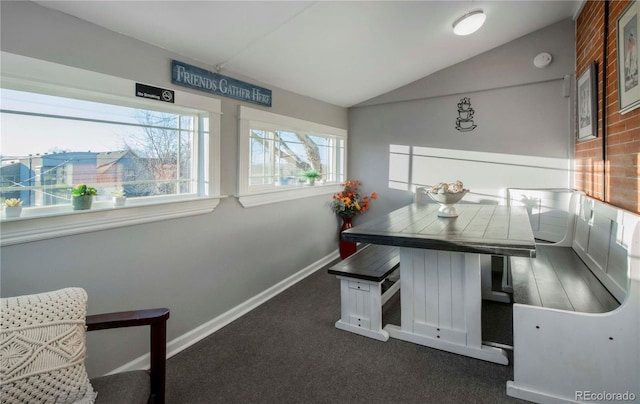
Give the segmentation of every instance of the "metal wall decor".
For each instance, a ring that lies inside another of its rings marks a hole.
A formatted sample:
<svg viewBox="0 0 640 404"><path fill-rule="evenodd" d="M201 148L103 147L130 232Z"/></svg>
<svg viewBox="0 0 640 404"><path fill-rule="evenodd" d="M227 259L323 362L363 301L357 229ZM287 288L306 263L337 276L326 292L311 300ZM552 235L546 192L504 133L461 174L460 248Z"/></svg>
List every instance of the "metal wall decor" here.
<svg viewBox="0 0 640 404"><path fill-rule="evenodd" d="M474 116L474 110L471 106L470 98L464 96L457 105L458 109L458 116L456 119L456 130L463 132L468 132L473 130L478 126L474 124L473 118Z"/></svg>

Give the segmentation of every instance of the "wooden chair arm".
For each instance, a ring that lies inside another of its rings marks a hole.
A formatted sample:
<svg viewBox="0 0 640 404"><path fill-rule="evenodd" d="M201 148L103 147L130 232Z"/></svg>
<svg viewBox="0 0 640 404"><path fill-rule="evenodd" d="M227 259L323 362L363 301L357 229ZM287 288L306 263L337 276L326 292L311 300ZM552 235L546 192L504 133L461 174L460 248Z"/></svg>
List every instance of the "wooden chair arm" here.
<svg viewBox="0 0 640 404"><path fill-rule="evenodd" d="M90 315L86 316L86 325L88 331L100 330L136 326L150 325L150 364L151 394L150 403L159 404L165 404L166 356L166 322L169 318L170 312L168 308L157 308L155 309L150 309Z"/></svg>
<svg viewBox="0 0 640 404"><path fill-rule="evenodd" d="M130 311L107 313L86 316L86 323L88 331L146 325L151 325L155 323L164 322L169 318L170 311L166 308L157 308L153 309L149 309Z"/></svg>

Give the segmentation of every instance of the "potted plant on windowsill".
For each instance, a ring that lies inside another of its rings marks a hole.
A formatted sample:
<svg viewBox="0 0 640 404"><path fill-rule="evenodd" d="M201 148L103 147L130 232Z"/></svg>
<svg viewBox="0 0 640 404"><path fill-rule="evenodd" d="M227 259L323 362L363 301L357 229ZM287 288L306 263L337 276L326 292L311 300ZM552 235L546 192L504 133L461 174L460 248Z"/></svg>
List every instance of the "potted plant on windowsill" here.
<svg viewBox="0 0 640 404"><path fill-rule="evenodd" d="M112 197L114 207L120 207L125 206L126 202L126 194L124 190L119 189L112 192L113 199Z"/></svg>
<svg viewBox="0 0 640 404"><path fill-rule="evenodd" d="M314 185L316 180L320 179L322 175L321 174L318 170L314 169L303 172L302 176L303 175L307 180L309 185L313 186Z"/></svg>
<svg viewBox="0 0 640 404"><path fill-rule="evenodd" d="M72 189L72 202L73 210L86 210L91 208L93 197L97 195L98 193L96 188L88 186L84 184L79 184Z"/></svg>
<svg viewBox="0 0 640 404"><path fill-rule="evenodd" d="M22 210L22 200L19 198L11 198L4 201L5 210L5 214L6 218L13 218L20 217Z"/></svg>

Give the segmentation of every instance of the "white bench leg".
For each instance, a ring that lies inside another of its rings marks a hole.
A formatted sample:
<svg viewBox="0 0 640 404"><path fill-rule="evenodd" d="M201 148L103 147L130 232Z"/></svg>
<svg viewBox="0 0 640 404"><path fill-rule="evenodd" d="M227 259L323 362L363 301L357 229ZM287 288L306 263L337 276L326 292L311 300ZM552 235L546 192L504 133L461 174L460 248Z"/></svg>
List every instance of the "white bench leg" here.
<svg viewBox="0 0 640 404"><path fill-rule="evenodd" d="M382 341L387 341L389 337L388 332L382 329L382 290L381 283L338 276L336 277L341 280L341 319L336 322L336 328L379 340ZM385 295L386 300L390 297L389 290ZM399 288L399 281L398 285L395 289Z"/></svg>
<svg viewBox="0 0 640 404"><path fill-rule="evenodd" d="M505 303L512 303L511 296L503 291L494 291L492 287L493 282L492 279L492 256L488 255L481 255L481 274L482 296L482 300L487 300ZM505 283L505 276L507 272L507 267L506 262L509 261L505 258L503 261L503 287Z"/></svg>
<svg viewBox="0 0 640 404"><path fill-rule="evenodd" d="M398 274L394 272L390 277L386 278L394 283L382 294L381 301L382 305L384 305L396 292L400 290L401 283L399 281L399 270L397 270Z"/></svg>
<svg viewBox="0 0 640 404"><path fill-rule="evenodd" d="M502 290L506 293L512 295L513 293L513 287L512 283L511 274L510 261L508 257L503 257L503 267L502 286Z"/></svg>

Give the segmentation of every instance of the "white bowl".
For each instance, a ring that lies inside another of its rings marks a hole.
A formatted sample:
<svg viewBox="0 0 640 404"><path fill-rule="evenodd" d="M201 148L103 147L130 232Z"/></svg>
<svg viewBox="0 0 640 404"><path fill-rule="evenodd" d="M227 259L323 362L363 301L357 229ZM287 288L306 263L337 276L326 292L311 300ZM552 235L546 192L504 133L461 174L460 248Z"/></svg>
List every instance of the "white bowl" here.
<svg viewBox="0 0 640 404"><path fill-rule="evenodd" d="M438 211L438 217L457 217L458 215L457 211L453 205L460 201L468 191L466 189L462 191L457 193L437 193L426 192L436 202L440 203L440 207Z"/></svg>
<svg viewBox="0 0 640 404"><path fill-rule="evenodd" d="M462 192L454 193L435 193L427 192L430 197L435 201L439 203L449 205L454 204L460 201L469 190L463 190Z"/></svg>

